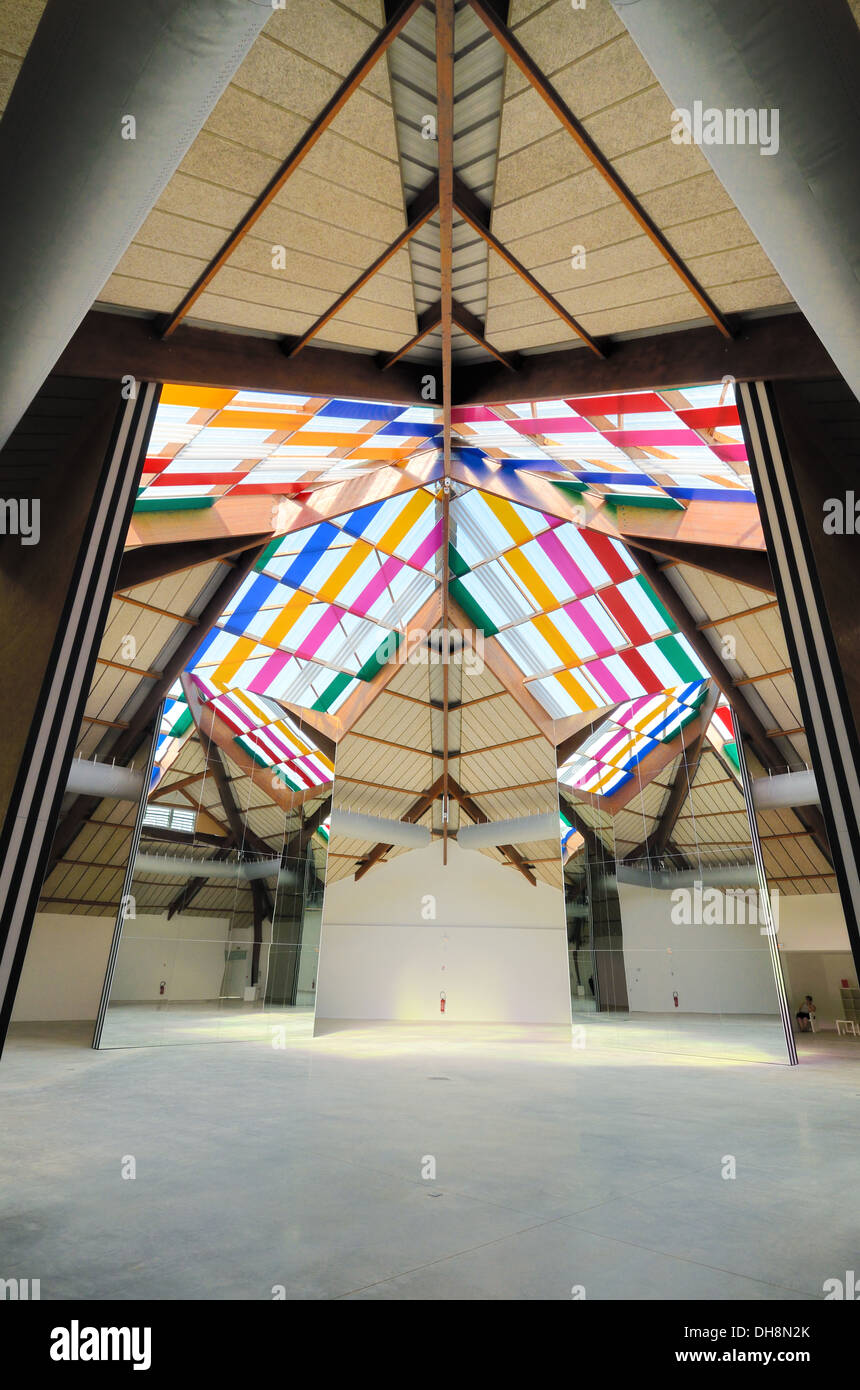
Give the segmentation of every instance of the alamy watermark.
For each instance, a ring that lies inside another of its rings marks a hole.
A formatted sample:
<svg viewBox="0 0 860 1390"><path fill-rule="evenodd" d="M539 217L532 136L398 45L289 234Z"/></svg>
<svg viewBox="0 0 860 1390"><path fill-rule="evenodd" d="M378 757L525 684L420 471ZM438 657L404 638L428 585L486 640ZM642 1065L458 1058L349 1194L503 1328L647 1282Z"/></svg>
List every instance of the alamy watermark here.
<svg viewBox="0 0 860 1390"><path fill-rule="evenodd" d="M405 634L391 633L377 651L377 658L383 662L405 661L413 665L449 665L462 666L467 675L480 675L484 670L484 632L479 629L461 633L436 629L430 632L420 628L410 628Z"/></svg>
<svg viewBox="0 0 860 1390"><path fill-rule="evenodd" d="M691 888L675 888L671 894L671 921L676 925L708 926L725 925L758 925L761 935L774 935L778 932L779 914L779 889L773 889L766 895L755 889L721 889L714 887L705 888L702 881L696 880Z"/></svg>
<svg viewBox="0 0 860 1390"><path fill-rule="evenodd" d="M760 155L775 155L779 148L779 110L775 108L728 108L724 110L704 106L700 100L695 100L692 111L686 108L675 108L671 113L672 126L671 139L674 144L719 145L745 145L758 146Z"/></svg>
<svg viewBox="0 0 860 1390"><path fill-rule="evenodd" d="M22 545L32 546L39 543L40 535L40 499L0 499L0 535L18 536Z"/></svg>

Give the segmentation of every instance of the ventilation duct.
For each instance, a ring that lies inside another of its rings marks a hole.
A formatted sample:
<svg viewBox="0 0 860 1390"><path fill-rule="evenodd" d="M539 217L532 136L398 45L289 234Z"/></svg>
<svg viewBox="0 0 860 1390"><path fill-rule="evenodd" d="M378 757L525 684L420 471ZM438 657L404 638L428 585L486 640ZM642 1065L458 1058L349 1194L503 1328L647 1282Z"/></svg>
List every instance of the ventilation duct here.
<svg viewBox="0 0 860 1390"><path fill-rule="evenodd" d="M296 874L282 868L280 859L231 861L205 859L201 860L187 857L154 855L150 853L139 853L134 861L135 872L158 873L182 879L198 877L236 881L238 877L251 881L278 876L278 883L288 885L296 882Z"/></svg>
<svg viewBox="0 0 860 1390"><path fill-rule="evenodd" d="M144 775L142 770L77 758L72 763L66 788L66 794L90 796L126 801L139 802L143 791Z"/></svg>
<svg viewBox="0 0 860 1390"><path fill-rule="evenodd" d="M697 883L704 887L733 888L758 888L757 870L753 861L745 864L710 866L704 866L698 869L677 871L669 870L646 870L623 864L617 866L615 874L607 874L597 881L600 888L614 888L618 883L667 891L679 888L693 888Z"/></svg>
<svg viewBox="0 0 860 1390"><path fill-rule="evenodd" d="M549 839L560 841L560 823L557 811L501 821L494 821L463 827L457 832L457 842L463 849L476 850L510 844L514 845Z"/></svg>
<svg viewBox="0 0 860 1390"><path fill-rule="evenodd" d="M821 805L814 773L808 770L753 779L751 785L753 803L756 809L785 808Z"/></svg>
<svg viewBox="0 0 860 1390"><path fill-rule="evenodd" d="M330 836L341 835L350 839L410 848L424 848L432 843L432 833L430 828L398 820L377 817L352 811L334 810L331 816Z"/></svg>

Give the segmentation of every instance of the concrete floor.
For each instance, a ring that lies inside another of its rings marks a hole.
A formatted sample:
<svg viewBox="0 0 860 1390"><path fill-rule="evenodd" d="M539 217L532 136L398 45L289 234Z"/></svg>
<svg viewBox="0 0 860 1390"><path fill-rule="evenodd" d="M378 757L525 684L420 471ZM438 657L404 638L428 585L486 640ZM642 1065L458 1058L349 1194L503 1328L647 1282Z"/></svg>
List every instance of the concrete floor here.
<svg viewBox="0 0 860 1390"><path fill-rule="evenodd" d="M40 1278L42 1299L269 1299L280 1284L289 1299L566 1299L581 1285L588 1299L820 1300L824 1280L860 1267L857 1160L860 1047L823 1033L799 1039L805 1063L795 1067L588 1045L574 1050L561 1030L422 1025L349 1028L312 1039L310 1012L292 1011L281 1049L267 1041L90 1051L90 1025L17 1025L0 1066L3 1138L0 1144L0 1277ZM136 1179L123 1180L120 1169L127 1154L136 1159ZM735 1158L737 1178L722 1178L728 1154ZM428 1155L435 1157L436 1178L421 1178Z"/></svg>

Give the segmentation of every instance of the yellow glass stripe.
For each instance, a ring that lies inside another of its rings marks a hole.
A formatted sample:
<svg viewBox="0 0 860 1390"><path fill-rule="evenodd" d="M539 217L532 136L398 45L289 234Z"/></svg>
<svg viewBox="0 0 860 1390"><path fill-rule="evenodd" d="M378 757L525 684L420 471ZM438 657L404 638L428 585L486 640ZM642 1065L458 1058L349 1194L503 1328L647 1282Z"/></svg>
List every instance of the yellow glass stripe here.
<svg viewBox="0 0 860 1390"><path fill-rule="evenodd" d="M534 626L565 666L575 667L581 664L581 660L568 642L558 630L548 616L542 615L533 620Z"/></svg>
<svg viewBox="0 0 860 1390"><path fill-rule="evenodd" d="M541 609L551 609L558 606L558 600L534 567L521 551L515 550L505 554L504 559Z"/></svg>
<svg viewBox="0 0 860 1390"><path fill-rule="evenodd" d="M403 538L424 513L432 502L432 498L421 490L413 494L398 516L377 543L378 548L386 552L392 552Z"/></svg>
<svg viewBox="0 0 860 1390"><path fill-rule="evenodd" d="M664 701L655 709L648 713L639 721L632 726L635 731L641 733L645 726L651 722L656 717L666 712L674 700L674 693L669 693Z"/></svg>
<svg viewBox="0 0 860 1390"><path fill-rule="evenodd" d="M212 678L214 683L229 685L239 668L250 656L257 643L255 639L239 637L228 654L215 671Z"/></svg>
<svg viewBox="0 0 860 1390"><path fill-rule="evenodd" d="M605 785L616 776L619 770L611 765L607 765L607 771L588 789L592 793L597 793Z"/></svg>
<svg viewBox="0 0 860 1390"><path fill-rule="evenodd" d="M313 600L312 596L301 591L296 590L260 639L263 644L277 649L287 633Z"/></svg>
<svg viewBox="0 0 860 1390"><path fill-rule="evenodd" d="M372 547L365 541L357 540L349 549L326 582L318 591L318 598L325 602L332 603L337 599L342 589L354 575L360 566L372 551Z"/></svg>
<svg viewBox="0 0 860 1390"><path fill-rule="evenodd" d="M638 741L638 735L628 734L621 744L612 749L611 753L605 759L600 754L597 760L606 762L619 770L627 770L622 767L623 762L632 754Z"/></svg>
<svg viewBox="0 0 860 1390"><path fill-rule="evenodd" d="M312 754L316 752L309 744L304 743L292 729L282 720L276 720L272 727L278 729L290 743L295 745L300 752L290 755L294 757L301 755Z"/></svg>
<svg viewBox="0 0 860 1390"><path fill-rule="evenodd" d="M555 677L566 692L572 697L582 711L598 708L597 702L589 695L585 689L572 675L569 671L559 672Z"/></svg>
<svg viewBox="0 0 860 1390"><path fill-rule="evenodd" d="M512 504L506 500L482 491L481 495L487 505L516 544L520 545L530 541L534 537L515 510Z"/></svg>

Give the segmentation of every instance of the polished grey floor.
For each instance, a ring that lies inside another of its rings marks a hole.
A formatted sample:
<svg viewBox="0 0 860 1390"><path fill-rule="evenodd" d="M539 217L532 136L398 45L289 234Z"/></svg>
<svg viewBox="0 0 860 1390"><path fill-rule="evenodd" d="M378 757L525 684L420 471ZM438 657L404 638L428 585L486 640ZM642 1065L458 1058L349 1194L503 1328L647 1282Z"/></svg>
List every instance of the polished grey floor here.
<svg viewBox="0 0 860 1390"><path fill-rule="evenodd" d="M800 1068L593 1045L573 1049L561 1030L413 1026L348 1028L312 1039L310 1013L294 1012L276 1048L268 1041L88 1050L89 1030L81 1025L18 1025L0 1064L0 1278L40 1278L42 1298L201 1299L531 1299L730 1299L821 1299L823 1282L860 1268L857 1164L860 1045L825 1034L803 1039Z"/></svg>

